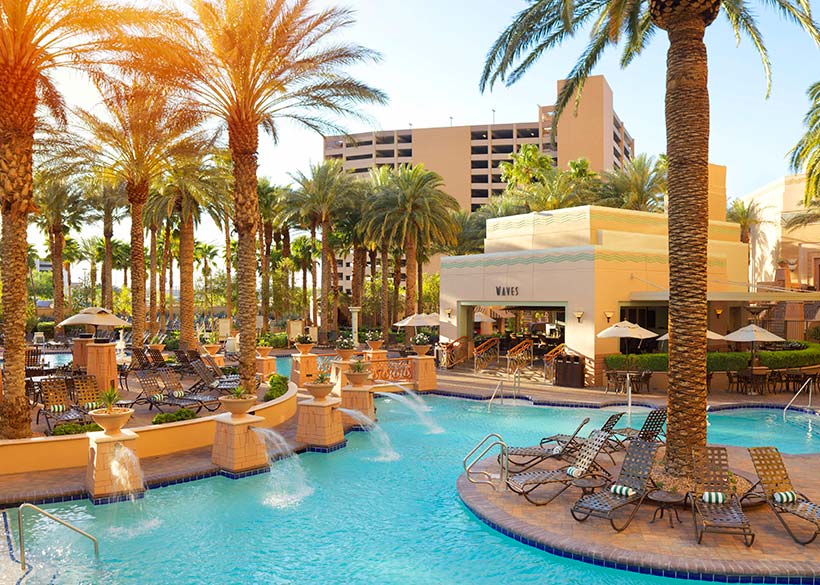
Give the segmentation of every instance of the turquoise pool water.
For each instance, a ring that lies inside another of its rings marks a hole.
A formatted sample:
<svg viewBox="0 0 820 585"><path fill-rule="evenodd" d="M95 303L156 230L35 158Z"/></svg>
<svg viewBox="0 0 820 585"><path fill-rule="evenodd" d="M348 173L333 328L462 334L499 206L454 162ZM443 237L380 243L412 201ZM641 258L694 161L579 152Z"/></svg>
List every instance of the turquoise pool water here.
<svg viewBox="0 0 820 585"><path fill-rule="evenodd" d="M220 477L149 491L141 501L99 506L83 501L45 506L49 510L101 538L101 559L95 563L89 543L51 522L31 516L26 519L28 557L36 567L27 583L114 583L118 584L207 583L459 583L592 583L625 584L671 583L675 581L597 567L552 556L521 544L485 526L460 503L455 487L463 455L488 432L498 432L511 444L533 444L542 434L571 431L582 416L591 417L590 428L603 422L609 411L493 405L489 415L487 403L431 396L423 399L432 409L429 414L445 432L431 435L397 399L380 399L377 404L381 424L400 458L381 462L371 433L349 433L347 448L330 454L301 454L305 484L300 483L294 459L274 463L271 473L235 481ZM820 439L783 420L778 411L750 410L710 415L710 440L745 445L774 444L789 452L820 451ZM634 416L632 424L641 424L644 414Z"/></svg>

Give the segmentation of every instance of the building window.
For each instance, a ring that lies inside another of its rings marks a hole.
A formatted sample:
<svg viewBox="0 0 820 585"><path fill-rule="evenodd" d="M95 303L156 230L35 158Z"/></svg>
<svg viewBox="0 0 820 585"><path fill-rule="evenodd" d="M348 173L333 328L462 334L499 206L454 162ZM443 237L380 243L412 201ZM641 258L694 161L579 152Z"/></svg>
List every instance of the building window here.
<svg viewBox="0 0 820 585"><path fill-rule="evenodd" d="M488 161L486 160L472 160L471 163L471 168L476 169L484 169L488 168Z"/></svg>
<svg viewBox="0 0 820 585"><path fill-rule="evenodd" d="M391 133L391 135L385 136L377 136L376 139L376 144L394 144L394 137Z"/></svg>
<svg viewBox="0 0 820 585"><path fill-rule="evenodd" d="M493 154L509 154L513 153L514 149L513 145L493 145L492 150Z"/></svg>
<svg viewBox="0 0 820 585"><path fill-rule="evenodd" d="M516 134L518 138L527 138L538 137L538 131L537 127L533 127L529 128L518 128Z"/></svg>
<svg viewBox="0 0 820 585"><path fill-rule="evenodd" d="M411 134L399 134L398 137L398 143L410 143L412 142L412 138Z"/></svg>
<svg viewBox="0 0 820 585"><path fill-rule="evenodd" d="M341 259L337 259L336 262L337 267L343 267L343 260Z"/></svg>
<svg viewBox="0 0 820 585"><path fill-rule="evenodd" d="M472 146L471 149L471 154L476 155L484 154L488 154L488 147L486 146Z"/></svg>
<svg viewBox="0 0 820 585"><path fill-rule="evenodd" d="M381 158L390 158L394 157L395 153L395 151L391 149L392 150L381 150L381 149L376 151L376 157Z"/></svg>
<svg viewBox="0 0 820 585"><path fill-rule="evenodd" d="M347 161L356 161L360 160L371 159L372 157L372 153L368 153L368 154L357 155L345 157Z"/></svg>
<svg viewBox="0 0 820 585"><path fill-rule="evenodd" d="M513 137L513 129L498 129L492 131L492 136L493 140L497 140L512 139Z"/></svg>
<svg viewBox="0 0 820 585"><path fill-rule="evenodd" d="M487 138L487 131L485 130L475 130L471 131L471 140L476 141L486 140Z"/></svg>
<svg viewBox="0 0 820 585"><path fill-rule="evenodd" d="M397 152L397 156L400 157L412 157L412 149L398 149Z"/></svg>
<svg viewBox="0 0 820 585"><path fill-rule="evenodd" d="M471 180L472 178L472 183L477 184L481 184L488 183L488 177L485 173L481 175L472 175Z"/></svg>
<svg viewBox="0 0 820 585"><path fill-rule="evenodd" d="M487 198L488 196L488 190L486 189L472 189L471 192L471 197L474 198Z"/></svg>
<svg viewBox="0 0 820 585"><path fill-rule="evenodd" d="M345 278L346 281L350 281L351 279L351 275L346 275Z"/></svg>

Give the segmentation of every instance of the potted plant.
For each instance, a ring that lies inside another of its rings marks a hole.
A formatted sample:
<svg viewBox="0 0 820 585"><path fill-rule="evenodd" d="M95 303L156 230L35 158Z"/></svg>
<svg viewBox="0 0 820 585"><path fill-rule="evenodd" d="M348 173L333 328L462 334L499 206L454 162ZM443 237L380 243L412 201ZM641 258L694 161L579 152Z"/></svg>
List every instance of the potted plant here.
<svg viewBox="0 0 820 585"><path fill-rule="evenodd" d="M375 330L369 330L366 335L366 342L371 350L374 351L378 350L382 347L383 341L381 331Z"/></svg>
<svg viewBox="0 0 820 585"><path fill-rule="evenodd" d="M104 431L108 435L116 435L128 421L134 412L133 408L119 407L115 406L120 399L120 396L116 389L113 387L100 393L100 401L105 407L92 410L89 413L92 418Z"/></svg>
<svg viewBox="0 0 820 585"><path fill-rule="evenodd" d="M411 343L413 351L419 356L425 356L431 347L430 342L430 338L427 334L423 333L418 333L411 338Z"/></svg>
<svg viewBox="0 0 820 585"><path fill-rule="evenodd" d="M342 336L336 341L336 350L339 357L344 361L349 361L352 357L355 351L355 345L352 337Z"/></svg>
<svg viewBox="0 0 820 585"><path fill-rule="evenodd" d="M369 378L369 363L359 360L355 360L351 362L350 369L345 374L351 385L355 387L360 387L364 385Z"/></svg>
<svg viewBox="0 0 820 585"><path fill-rule="evenodd" d="M231 413L232 417L238 417L246 413L257 400L256 394L249 394L245 393L243 387L240 386L231 390L229 395L219 397L219 401L226 410Z"/></svg>
<svg viewBox="0 0 820 585"><path fill-rule="evenodd" d="M267 358L272 348L269 339L265 336L260 336L257 341L256 347L256 351L258 355L262 358Z"/></svg>
<svg viewBox="0 0 820 585"><path fill-rule="evenodd" d="M203 348L211 355L215 355L219 350L221 346L218 342L218 332L213 331L203 336Z"/></svg>
<svg viewBox="0 0 820 585"><path fill-rule="evenodd" d="M302 355L309 354L315 343L313 339L309 335L305 334L301 334L296 337L294 341L296 347Z"/></svg>
<svg viewBox="0 0 820 585"><path fill-rule="evenodd" d="M331 392L334 385L330 380L329 376L325 373L319 373L313 382L305 383L305 387L311 394L314 400L319 401L324 400Z"/></svg>

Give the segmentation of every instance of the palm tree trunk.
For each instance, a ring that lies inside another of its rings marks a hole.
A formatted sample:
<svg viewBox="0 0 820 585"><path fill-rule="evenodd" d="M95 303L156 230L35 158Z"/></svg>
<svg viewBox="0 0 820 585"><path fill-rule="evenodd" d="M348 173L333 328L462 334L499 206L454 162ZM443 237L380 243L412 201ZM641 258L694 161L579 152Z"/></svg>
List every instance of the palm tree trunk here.
<svg viewBox="0 0 820 585"><path fill-rule="evenodd" d="M134 183L129 181L126 186L126 191L131 209L130 258L130 263L132 274L132 330L133 334L132 345L137 348L142 347L146 320L144 239L143 230L143 208L149 194L149 185L147 179ZM124 286L127 286L127 268L124 272Z"/></svg>
<svg viewBox="0 0 820 585"><path fill-rule="evenodd" d="M367 255L367 251L363 248L359 246L355 246L353 250L353 267L351 299L352 306L361 306L363 297L364 279L366 269Z"/></svg>
<svg viewBox="0 0 820 585"><path fill-rule="evenodd" d="M228 127L229 133L229 146L232 157L235 188L234 197L235 223L238 234L238 307L240 330L240 363L239 368L242 385L248 393L256 393L255 365L256 347L256 322L257 308L256 285L256 237L259 214L257 187L257 165L258 129L255 122L250 121L246 123L230 122Z"/></svg>
<svg viewBox="0 0 820 585"><path fill-rule="evenodd" d="M123 286L124 288L128 288L128 267L124 266L122 270L123 270ZM144 252L143 255L144 257Z"/></svg>
<svg viewBox="0 0 820 585"><path fill-rule="evenodd" d="M322 279L321 288L322 290L320 303L321 307L320 312L321 319L320 328L320 339L323 343L327 341L327 336L332 320L330 317L329 297L331 288L331 270L335 270L335 266L331 266L330 240L331 228L329 221L323 221L321 226L322 228L322 240L321 244L322 260Z"/></svg>
<svg viewBox="0 0 820 585"><path fill-rule="evenodd" d="M405 269L406 277L406 281L405 316L415 314L416 300L417 258L417 244L415 236L411 231L407 236L405 243L405 249L406 265ZM412 327L405 327L405 335L406 343L410 339Z"/></svg>
<svg viewBox="0 0 820 585"><path fill-rule="evenodd" d="M311 325L315 326L318 320L317 315L318 301L317 294L317 264L314 256L311 260L312 295L311 320ZM312 224L310 229L311 237L311 241L315 247L311 248L315 250L316 234L316 226Z"/></svg>
<svg viewBox="0 0 820 585"><path fill-rule="evenodd" d="M96 301L96 293L97 271L97 264L94 260L90 260L90 265L89 275L90 281L90 306L98 306L95 301Z"/></svg>
<svg viewBox="0 0 820 585"><path fill-rule="evenodd" d="M389 301L389 281L388 276L389 254L388 246L385 243L381 248L381 320L383 339L387 344L390 328Z"/></svg>
<svg viewBox="0 0 820 585"><path fill-rule="evenodd" d="M72 310L73 304L72 292L71 287L71 262L64 262L66 281L67 305L69 311Z"/></svg>
<svg viewBox="0 0 820 585"><path fill-rule="evenodd" d="M164 333L167 331L167 320L166 291L165 287L166 279L166 272L168 268L170 255L170 223L166 220L164 228L163 245L163 257L159 277L159 281L158 285L159 291L159 313L160 331Z"/></svg>
<svg viewBox="0 0 820 585"><path fill-rule="evenodd" d="M194 304L194 279L193 275L194 269L194 225L193 218L189 215L180 214L180 256L179 260L180 282L180 343L189 349L196 348L196 343Z"/></svg>
<svg viewBox="0 0 820 585"><path fill-rule="evenodd" d="M268 233L267 227L260 217L259 226L259 247L261 266L261 302L262 322L261 333L265 335L268 331L268 323L270 316L270 275L269 248L266 237Z"/></svg>
<svg viewBox="0 0 820 585"><path fill-rule="evenodd" d="M105 209L103 217L104 255L101 279L101 296L102 306L113 311L113 247L112 243L113 235L113 213L110 209Z"/></svg>
<svg viewBox="0 0 820 585"><path fill-rule="evenodd" d="M371 280L375 281L376 277L377 252L377 251L374 247L373 249L369 250L370 274Z"/></svg>
<svg viewBox="0 0 820 585"><path fill-rule="evenodd" d="M670 285L669 326L676 334L669 340L669 377L666 470L675 475L689 474L692 467L692 447L706 445L706 415L707 399L706 376L707 276L709 110L707 54L703 40L705 25L701 17L695 16L687 20L677 19L668 31L670 44L667 60L666 122L667 134L669 208L669 279Z"/></svg>
<svg viewBox="0 0 820 585"><path fill-rule="evenodd" d="M339 309L339 280L337 270L337 262L335 252L331 247L329 251L332 269L333 268L331 280L332 310L330 311L329 330L338 333Z"/></svg>
<svg viewBox="0 0 820 585"><path fill-rule="evenodd" d="M232 275L232 248L230 234L230 220L229 215L226 211L224 218L225 250L226 282L226 311L228 319L232 318L233 309L232 304L233 298Z"/></svg>
<svg viewBox="0 0 820 585"><path fill-rule="evenodd" d="M417 272L418 294L417 313L421 314L424 312L423 309L423 262L419 259L417 266Z"/></svg>
<svg viewBox="0 0 820 585"><path fill-rule="evenodd" d="M64 281L63 278L63 251L64 237L62 224L52 224L49 240L51 254L53 290L53 307L55 323L59 323L65 319Z"/></svg>
<svg viewBox="0 0 820 585"><path fill-rule="evenodd" d="M149 280L149 305L150 331L152 335L157 333L158 329L157 312L157 226L153 223L150 227L150 248L149 269L150 273Z"/></svg>
<svg viewBox="0 0 820 585"><path fill-rule="evenodd" d="M392 323L398 321L399 291L401 284L401 259L402 257L400 252L394 251L393 258L393 271L392 275L393 281L393 289L390 309L391 311L388 326Z"/></svg>
<svg viewBox="0 0 820 585"><path fill-rule="evenodd" d="M303 320L307 323L308 315L308 306L307 283L308 266L307 262L302 262L302 276L303 280L302 287L302 303L303 307L302 310Z"/></svg>
<svg viewBox="0 0 820 585"><path fill-rule="evenodd" d="M168 269L168 299L167 297L169 317L172 322L175 318L174 301L173 293L174 283L173 271L174 261L173 254L172 252L169 258Z"/></svg>

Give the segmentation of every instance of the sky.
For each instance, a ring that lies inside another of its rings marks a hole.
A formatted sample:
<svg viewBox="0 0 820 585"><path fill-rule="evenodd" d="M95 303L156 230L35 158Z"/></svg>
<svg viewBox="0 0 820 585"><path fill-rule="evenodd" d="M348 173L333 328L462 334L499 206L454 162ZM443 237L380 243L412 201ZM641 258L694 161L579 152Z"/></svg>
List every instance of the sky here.
<svg viewBox="0 0 820 585"><path fill-rule="evenodd" d="M365 108L370 120L347 119L344 127L351 132L381 129L440 126L463 125L491 123L494 109L496 123L537 121L537 106L555 102L557 80L567 75L589 39L583 32L542 57L521 81L511 87L500 85L482 94L478 83L487 50L515 13L527 5L523 0L314 0L315 7L342 5L355 10L356 23L337 35L339 40L358 43L380 53L381 61L351 68L352 75L388 93L389 105ZM789 172L786 155L802 133L802 119L808 107L806 89L820 78L820 54L808 36L758 1L752 2L772 60L773 82L770 98L766 99L766 83L760 59L747 38L738 44L723 15L707 30L711 108L710 161L728 167L727 185L729 198L741 196ZM616 110L635 140L636 152L655 154L665 151L664 107L666 35L660 30L644 54L626 69L620 69L617 50L610 50L592 73L605 75L613 91ZM322 138L313 132L283 121L277 146L265 135L260 140L259 174L282 184L291 182L290 174L322 159ZM59 79L70 104L90 106L95 98L86 83L72 74ZM219 245L223 241L214 227L205 223L196 238ZM117 236L127 240L128 222L121 225ZM42 243L42 237L31 230L31 237Z"/></svg>

